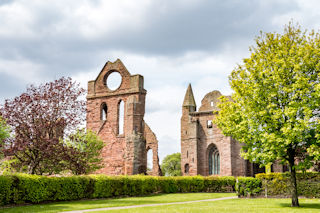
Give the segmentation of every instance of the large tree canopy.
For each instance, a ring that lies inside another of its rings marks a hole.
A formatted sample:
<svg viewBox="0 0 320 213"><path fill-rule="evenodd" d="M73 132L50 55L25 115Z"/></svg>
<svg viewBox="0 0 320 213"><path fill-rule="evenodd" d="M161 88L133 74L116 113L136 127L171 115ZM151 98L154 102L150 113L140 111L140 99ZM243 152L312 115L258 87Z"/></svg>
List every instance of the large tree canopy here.
<svg viewBox="0 0 320 213"><path fill-rule="evenodd" d="M77 128L77 126L83 122L85 118L85 101L80 99L80 96L84 94L84 89L80 88L78 84L72 81L71 78L63 78L37 86L32 85L28 87L26 92L17 97L12 100L6 100L4 105L0 111L3 117L6 119L7 123L12 129L14 136L0 145L3 151L6 156L13 156L18 159L21 167L27 167L27 172L33 174L51 173L58 169L61 162L62 156L65 152L65 147L59 140Z"/></svg>
<svg viewBox="0 0 320 213"><path fill-rule="evenodd" d="M179 153L176 153L168 155L163 159L161 166L161 169L164 175L167 176L181 176L181 154Z"/></svg>
<svg viewBox="0 0 320 213"><path fill-rule="evenodd" d="M297 194L296 175L296 169L309 169L313 164L315 159L319 157L320 142L319 138L320 128L319 118L320 108L320 33L302 31L300 26L293 26L291 22L284 30L283 34L273 33L262 33L256 39L256 45L250 48L251 56L243 60L243 64L237 66L228 79L233 90L232 101L225 97L221 97L220 110L216 118L215 122L224 134L232 137L244 144L242 155L246 158L265 165L276 160L289 165L293 189L292 194L292 206L299 206Z"/></svg>

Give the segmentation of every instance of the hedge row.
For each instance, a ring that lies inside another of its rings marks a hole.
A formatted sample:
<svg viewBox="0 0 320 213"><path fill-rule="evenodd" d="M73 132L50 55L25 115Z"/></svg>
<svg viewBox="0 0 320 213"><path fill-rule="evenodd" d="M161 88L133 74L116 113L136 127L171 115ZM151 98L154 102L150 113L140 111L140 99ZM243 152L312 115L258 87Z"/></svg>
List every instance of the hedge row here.
<svg viewBox="0 0 320 213"><path fill-rule="evenodd" d="M107 198L121 196L139 196L157 193L197 192L234 192L235 181L235 177L203 177L199 176L189 177L168 177L132 176L113 176L113 177L101 175L80 176L62 177L51 177L22 174L16 174L14 175L0 176L0 205L16 203L37 203L45 201L55 201L74 200L86 198Z"/></svg>
<svg viewBox="0 0 320 213"><path fill-rule="evenodd" d="M244 177L238 177L235 188L239 197L265 196L266 197L291 197L291 191L290 173L272 173L264 174L266 173L256 174L256 178ZM320 173L298 173L297 177L298 195L311 198L320 198Z"/></svg>
<svg viewBox="0 0 320 213"><path fill-rule="evenodd" d="M261 174L257 174L256 177L261 180L262 188L262 194L266 196L266 197L270 196L274 196L291 197L291 190L290 173L273 173L267 174L263 173ZM309 172L311 173L297 173L297 181L298 195L301 196L313 198L320 198L320 173L315 173Z"/></svg>
<svg viewBox="0 0 320 213"><path fill-rule="evenodd" d="M258 196L261 194L262 188L262 184L260 179L252 177L238 177L236 183L235 188L238 196L241 197L249 197Z"/></svg>
<svg viewBox="0 0 320 213"><path fill-rule="evenodd" d="M288 173L273 173L269 174L257 174L256 178L250 177L213 177L204 177L200 176L186 177L160 177L142 176L138 175L134 176L110 176L98 175L82 176L60 177L51 177L22 174L0 176L0 205L19 203L37 203L45 201L55 201L76 200L86 198L108 198L122 196L139 196L157 193L201 192L232 192L236 191L239 197L256 196L282 196L286 197L290 196L290 177ZM300 196L320 198L320 173L297 173L298 183L298 192Z"/></svg>

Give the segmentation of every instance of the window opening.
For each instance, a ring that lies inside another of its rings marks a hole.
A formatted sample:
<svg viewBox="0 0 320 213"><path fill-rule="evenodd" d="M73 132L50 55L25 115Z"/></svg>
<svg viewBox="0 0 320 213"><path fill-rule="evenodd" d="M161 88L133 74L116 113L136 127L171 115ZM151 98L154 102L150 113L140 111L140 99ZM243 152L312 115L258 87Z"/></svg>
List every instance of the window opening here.
<svg viewBox="0 0 320 213"><path fill-rule="evenodd" d="M212 146L209 151L209 175L219 175L220 173L220 155L218 150L216 146Z"/></svg>
<svg viewBox="0 0 320 213"><path fill-rule="evenodd" d="M118 134L120 135L124 133L124 101L120 100L119 104L118 108L119 106L118 120L119 124L118 129Z"/></svg>
<svg viewBox="0 0 320 213"><path fill-rule="evenodd" d="M101 108L101 119L102 121L107 120L107 113L108 109L106 103L102 103Z"/></svg>
<svg viewBox="0 0 320 213"><path fill-rule="evenodd" d="M189 174L189 164L185 164L185 174Z"/></svg>
<svg viewBox="0 0 320 213"><path fill-rule="evenodd" d="M152 149L149 149L147 152L147 172L151 172L153 169L153 153Z"/></svg>

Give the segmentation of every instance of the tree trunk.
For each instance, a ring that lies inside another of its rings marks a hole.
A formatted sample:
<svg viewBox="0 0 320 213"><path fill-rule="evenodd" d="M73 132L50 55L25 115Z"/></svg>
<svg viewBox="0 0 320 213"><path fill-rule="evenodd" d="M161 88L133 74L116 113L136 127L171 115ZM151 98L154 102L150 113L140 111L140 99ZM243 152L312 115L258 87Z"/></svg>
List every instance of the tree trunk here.
<svg viewBox="0 0 320 213"><path fill-rule="evenodd" d="M28 166L28 174L36 174L36 170L39 164L39 161L32 161L34 162L30 162Z"/></svg>
<svg viewBox="0 0 320 213"><path fill-rule="evenodd" d="M290 175L291 187L292 204L290 205L293 207L299 207L298 195L297 188L296 171L296 169L294 167L294 158L295 157L291 156L289 162Z"/></svg>
<svg viewBox="0 0 320 213"><path fill-rule="evenodd" d="M28 174L35 174L35 166L33 165L29 165L28 168Z"/></svg>

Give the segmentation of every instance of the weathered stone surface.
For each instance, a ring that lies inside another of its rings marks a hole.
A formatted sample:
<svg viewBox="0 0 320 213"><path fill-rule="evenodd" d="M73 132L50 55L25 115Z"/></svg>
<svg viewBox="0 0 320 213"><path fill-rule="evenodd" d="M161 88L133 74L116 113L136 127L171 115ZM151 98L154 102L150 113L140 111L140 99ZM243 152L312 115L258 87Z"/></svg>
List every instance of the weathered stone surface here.
<svg viewBox="0 0 320 213"><path fill-rule="evenodd" d="M143 119L145 111L145 101L146 91L143 85L143 76L139 75L131 75L119 59L113 63L107 62L96 79L88 82L87 109L87 128L95 131L104 142L105 146L102 152L104 167L96 172L111 175L128 175L146 173L147 150L150 145L147 148L148 140L148 135L151 130L148 127L147 134L145 132L145 124ZM114 72L118 72L122 76L122 81L118 89L114 90L109 89L106 83L107 77ZM119 120L120 104L123 100L124 106L123 133L121 133ZM158 158L158 143L156 140L151 142L154 156ZM157 167L159 167L159 162L154 160L155 174L159 174ZM105 109L106 118L102 115ZM106 108L102 107L106 104Z"/></svg>
<svg viewBox="0 0 320 213"><path fill-rule="evenodd" d="M145 123L144 136L144 137L146 140L146 153L151 149L153 154L152 165L153 163L152 171L147 174L149 174L155 176L161 176L162 174L159 164L158 149L158 141L155 134L154 133L149 126ZM146 158L145 158L146 160L148 159ZM147 163L146 161L145 163Z"/></svg>
<svg viewBox="0 0 320 213"><path fill-rule="evenodd" d="M183 175L202 175L206 176L209 175L209 151L212 146L216 146L220 155L220 176L250 176L254 175L254 171L252 163L244 160L240 155L241 144L230 137L224 136L216 125L210 123L216 115L212 112L218 110L217 105L218 99L222 94L218 91L213 91L209 93L202 99L199 111L196 110L196 104L194 101L191 85L189 85L187 90L182 108L181 127L181 166ZM189 167L189 172L186 171L186 167Z"/></svg>

